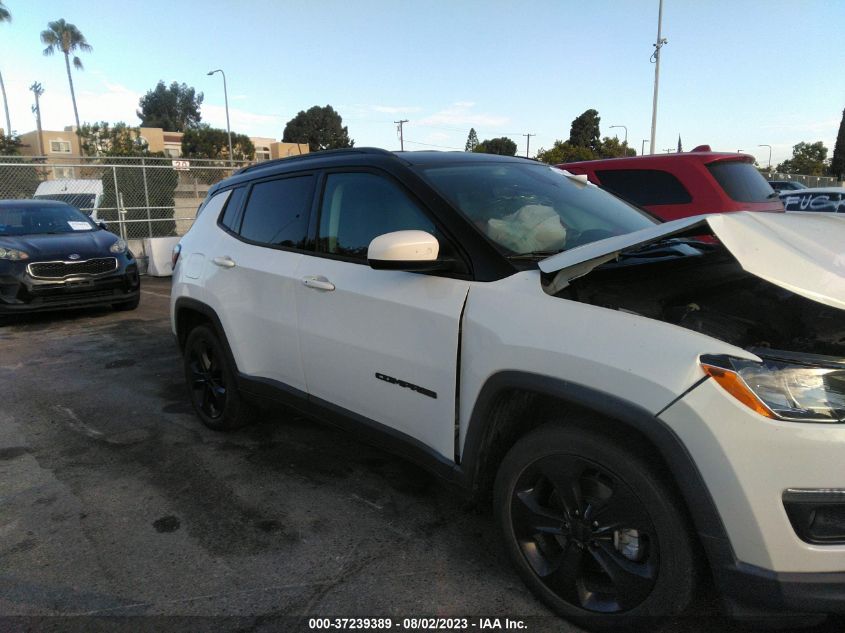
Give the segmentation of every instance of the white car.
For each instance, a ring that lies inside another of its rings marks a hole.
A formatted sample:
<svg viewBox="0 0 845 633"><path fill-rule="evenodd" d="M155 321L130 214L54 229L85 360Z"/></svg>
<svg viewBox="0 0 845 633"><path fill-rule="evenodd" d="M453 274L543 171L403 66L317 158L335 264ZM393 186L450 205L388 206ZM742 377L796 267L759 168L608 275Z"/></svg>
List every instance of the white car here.
<svg viewBox="0 0 845 633"><path fill-rule="evenodd" d="M101 179L59 179L43 181L39 184L32 198L36 199L61 201L77 208L88 215L96 222L98 221L98 209L102 206L103 196L103 185Z"/></svg>
<svg viewBox="0 0 845 633"><path fill-rule="evenodd" d="M681 614L697 594L698 582L709 573L731 614L845 612L845 218L745 212L688 218L664 224L577 176L530 160L479 154L354 149L319 153L252 166L212 187L195 224L176 249L171 315L193 404L201 420L213 429L232 429L252 420L254 402L285 403L391 447L482 498L491 498L505 546L525 583L556 612L591 629L625 627L640 618ZM719 240L696 241L708 233Z"/></svg>

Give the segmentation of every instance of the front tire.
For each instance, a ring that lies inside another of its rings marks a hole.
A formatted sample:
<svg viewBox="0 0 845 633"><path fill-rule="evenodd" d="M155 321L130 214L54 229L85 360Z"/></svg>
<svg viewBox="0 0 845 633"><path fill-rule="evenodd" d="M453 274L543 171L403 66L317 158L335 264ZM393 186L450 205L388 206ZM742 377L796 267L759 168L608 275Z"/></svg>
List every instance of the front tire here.
<svg viewBox="0 0 845 633"><path fill-rule="evenodd" d="M510 557L529 588L558 614L591 630L617 630L654 625L654 619L680 615L692 601L696 574L692 532L675 494L643 459L597 433L550 423L531 432L516 443L502 462L494 486L495 513Z"/></svg>
<svg viewBox="0 0 845 633"><path fill-rule="evenodd" d="M203 325L191 330L186 341L183 356L185 378L194 409L204 424L213 430L224 431L237 429L249 423L253 416L253 410L242 398L237 388L235 379L234 368L230 366L220 340L212 329Z"/></svg>

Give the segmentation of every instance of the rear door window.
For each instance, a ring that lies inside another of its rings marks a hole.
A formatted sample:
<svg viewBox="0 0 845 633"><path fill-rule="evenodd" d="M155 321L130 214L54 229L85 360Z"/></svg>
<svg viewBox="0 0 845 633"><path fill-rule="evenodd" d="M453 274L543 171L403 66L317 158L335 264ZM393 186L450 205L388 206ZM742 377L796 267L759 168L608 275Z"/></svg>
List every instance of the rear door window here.
<svg viewBox="0 0 845 633"><path fill-rule="evenodd" d="M738 202L767 202L777 197L767 181L751 163L734 161L710 163L706 166L718 183L731 199Z"/></svg>
<svg viewBox="0 0 845 633"><path fill-rule="evenodd" d="M240 212L243 199L246 191L246 187L239 187L232 190L224 211L220 220L221 225L233 232L238 232L241 216Z"/></svg>
<svg viewBox="0 0 845 633"><path fill-rule="evenodd" d="M640 206L688 204L692 201L691 195L681 182L671 173L661 170L632 169L628 170L620 169L616 170L597 170L596 174L600 180L603 187L612 193L628 201Z"/></svg>
<svg viewBox="0 0 845 633"><path fill-rule="evenodd" d="M240 229L241 238L263 245L292 248L305 248L307 241L308 218L314 187L314 176L308 175L261 182L253 185L244 211Z"/></svg>

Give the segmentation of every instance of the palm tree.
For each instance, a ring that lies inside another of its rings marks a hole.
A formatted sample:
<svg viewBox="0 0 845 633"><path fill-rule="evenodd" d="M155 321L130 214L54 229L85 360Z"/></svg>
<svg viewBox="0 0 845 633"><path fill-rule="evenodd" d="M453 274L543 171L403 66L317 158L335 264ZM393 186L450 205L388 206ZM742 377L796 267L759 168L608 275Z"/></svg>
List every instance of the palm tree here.
<svg viewBox="0 0 845 633"><path fill-rule="evenodd" d="M87 42L85 37L75 25L68 23L63 19L48 23L48 29L41 32L41 42L47 46L43 52L46 57L58 52L63 52L65 59L68 79L70 87L77 131L80 125L70 66L70 55L76 51L91 52L92 48ZM83 70L83 65L79 57L73 55L73 65L78 70Z"/></svg>
<svg viewBox="0 0 845 633"><path fill-rule="evenodd" d="M5 87L2 76L0 72L0 91L2 91L2 95L6 120L5 136L11 136L12 134L9 112ZM11 13L4 5L3 1L0 0L0 23L7 22L11 22Z"/></svg>

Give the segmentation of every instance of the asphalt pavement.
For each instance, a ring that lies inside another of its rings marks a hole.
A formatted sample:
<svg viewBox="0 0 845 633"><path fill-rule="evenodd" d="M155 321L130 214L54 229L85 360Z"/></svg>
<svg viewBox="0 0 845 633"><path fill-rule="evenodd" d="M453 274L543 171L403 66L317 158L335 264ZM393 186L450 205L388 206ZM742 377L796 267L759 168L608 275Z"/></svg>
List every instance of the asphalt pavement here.
<svg viewBox="0 0 845 633"><path fill-rule="evenodd" d="M127 626L132 630L308 630L308 618L392 618L395 624L419 616L469 617L478 625L482 618L524 620L528 631L578 631L553 615L529 593L509 565L488 509L472 505L426 471L323 424L283 410L267 412L246 429L224 435L204 428L191 410L168 316L169 279L144 278L141 303L137 311L88 310L17 317L0 330L0 630L96 630L99 625ZM665 630L715 631L756 629L704 614L668 625ZM843 629L828 624L817 631Z"/></svg>

